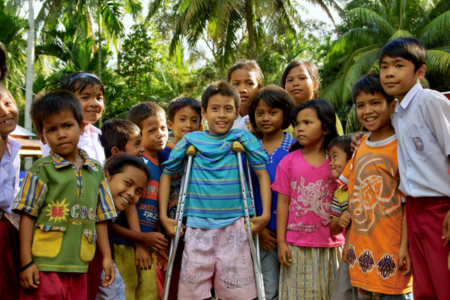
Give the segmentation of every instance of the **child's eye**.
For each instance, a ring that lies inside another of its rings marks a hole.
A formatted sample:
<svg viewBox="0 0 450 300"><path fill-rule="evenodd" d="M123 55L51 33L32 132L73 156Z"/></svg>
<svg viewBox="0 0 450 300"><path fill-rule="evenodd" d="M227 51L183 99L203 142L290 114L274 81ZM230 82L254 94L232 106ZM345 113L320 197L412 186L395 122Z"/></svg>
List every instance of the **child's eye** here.
<svg viewBox="0 0 450 300"><path fill-rule="evenodd" d="M136 195L139 196L142 194L142 189L136 189L135 192Z"/></svg>
<svg viewBox="0 0 450 300"><path fill-rule="evenodd" d="M263 114L260 112L256 112L256 116L261 116Z"/></svg>
<svg viewBox="0 0 450 300"><path fill-rule="evenodd" d="M253 82L249 82L248 85L253 86L255 84Z"/></svg>
<svg viewBox="0 0 450 300"><path fill-rule="evenodd" d="M396 68L400 68L404 66L400 64L396 66L398 67Z"/></svg>
<svg viewBox="0 0 450 300"><path fill-rule="evenodd" d="M69 128L73 126L72 124L66 124L66 128Z"/></svg>
<svg viewBox="0 0 450 300"><path fill-rule="evenodd" d="M381 66L381 69L386 69L388 67L384 66Z"/></svg>
<svg viewBox="0 0 450 300"><path fill-rule="evenodd" d="M271 114L272 115L274 115L278 113L276 111L272 111Z"/></svg>
<svg viewBox="0 0 450 300"><path fill-rule="evenodd" d="M128 188L129 187L131 186L131 183L127 181L124 180L124 182Z"/></svg>
<svg viewBox="0 0 450 300"><path fill-rule="evenodd" d="M184 118L180 118L180 121L184 122L186 120Z"/></svg>

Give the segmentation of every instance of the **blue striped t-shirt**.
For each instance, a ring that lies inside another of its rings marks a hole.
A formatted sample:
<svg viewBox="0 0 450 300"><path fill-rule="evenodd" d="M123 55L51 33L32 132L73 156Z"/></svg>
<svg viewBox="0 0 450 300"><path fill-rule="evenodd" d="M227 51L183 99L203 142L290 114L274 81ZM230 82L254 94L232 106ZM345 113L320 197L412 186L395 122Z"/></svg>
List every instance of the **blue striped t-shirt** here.
<svg viewBox="0 0 450 300"><path fill-rule="evenodd" d="M256 138L246 130L234 129L222 135L213 135L206 131L202 132L198 131L187 134L174 148L170 154L169 160L163 163L164 174L173 175L183 172L185 154L190 145L196 146L197 154L194 158L188 185L184 212L184 216L190 216L223 219L245 216L240 183L237 158L232 149L233 141L239 141L244 147L248 156L250 165L254 169L265 169L268 156ZM248 203L250 208L250 200L248 196ZM253 214L253 207L249 212Z"/></svg>

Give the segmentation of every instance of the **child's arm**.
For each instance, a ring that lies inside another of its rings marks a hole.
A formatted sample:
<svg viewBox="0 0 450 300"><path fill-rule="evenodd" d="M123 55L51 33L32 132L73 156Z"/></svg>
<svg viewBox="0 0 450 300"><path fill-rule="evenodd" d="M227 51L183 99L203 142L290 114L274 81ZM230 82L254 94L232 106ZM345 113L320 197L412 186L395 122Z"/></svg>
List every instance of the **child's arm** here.
<svg viewBox="0 0 450 300"><path fill-rule="evenodd" d="M350 214L346 211L345 210L339 218L331 217L330 232L330 233L334 235L338 235L342 233L343 229L348 227L351 221Z"/></svg>
<svg viewBox="0 0 450 300"><path fill-rule="evenodd" d="M110 247L109 246L107 221L96 222L97 240L97 244L103 256L103 268L105 272L105 279L102 283L102 286L106 287L110 285L114 282L115 278L115 271L112 260Z"/></svg>
<svg viewBox="0 0 450 300"><path fill-rule="evenodd" d="M345 242L342 254L342 261L348 263L348 255L349 243L351 228L351 223L350 223L345 233Z"/></svg>
<svg viewBox="0 0 450 300"><path fill-rule="evenodd" d="M450 243L450 209L448 213L447 213L443 223L443 238L445 238L444 248L445 247L447 247ZM448 262L448 268L450 271L450 252L448 258L447 264Z"/></svg>
<svg viewBox="0 0 450 300"><path fill-rule="evenodd" d="M171 183L173 176L163 173L160 178L160 183L158 199L159 213L159 218L160 222L168 235L173 240L175 236L175 226L177 225L177 221L168 217L167 215L167 211L169 200L170 195ZM270 181L269 184L270 187Z"/></svg>
<svg viewBox="0 0 450 300"><path fill-rule="evenodd" d="M405 269L402 273L403 276L407 276L411 275L413 271L408 247L407 227L406 212L405 205L403 204L402 203L402 208L403 212L402 223L401 242L399 252L399 268L400 270Z"/></svg>
<svg viewBox="0 0 450 300"><path fill-rule="evenodd" d="M142 270L146 270L151 269L153 262L152 256L149 250L145 245L135 241L135 265ZM139 222L139 218L137 212L136 206L129 206L125 211L127 222L130 229L137 232L141 232Z"/></svg>
<svg viewBox="0 0 450 300"><path fill-rule="evenodd" d="M270 220L271 200L272 191L271 190L271 181L266 169L258 169L254 170L259 182L261 199L263 211L261 216L253 218L251 220L254 225L252 232L254 234L261 232L265 228Z"/></svg>
<svg viewBox="0 0 450 300"><path fill-rule="evenodd" d="M36 218L31 216L26 213L21 213L20 226L19 236L20 248L20 253L21 267L28 265L32 260L31 249L32 243L33 231L35 224ZM29 267L20 273L20 284L23 288L28 289L37 289L40 283L39 272L37 267L34 264Z"/></svg>
<svg viewBox="0 0 450 300"><path fill-rule="evenodd" d="M278 254L279 263L286 266L290 266L291 258L291 254L289 249L286 243L286 230L288 218L289 210L290 196L284 194L278 193L277 211L276 216L277 232Z"/></svg>
<svg viewBox="0 0 450 300"><path fill-rule="evenodd" d="M114 223L109 223L109 230L112 235L121 238L135 242L147 244L146 245L153 249L164 249L168 246L168 242L161 233L157 232L153 232L145 233L139 232L126 228ZM154 248L150 246L152 244Z"/></svg>

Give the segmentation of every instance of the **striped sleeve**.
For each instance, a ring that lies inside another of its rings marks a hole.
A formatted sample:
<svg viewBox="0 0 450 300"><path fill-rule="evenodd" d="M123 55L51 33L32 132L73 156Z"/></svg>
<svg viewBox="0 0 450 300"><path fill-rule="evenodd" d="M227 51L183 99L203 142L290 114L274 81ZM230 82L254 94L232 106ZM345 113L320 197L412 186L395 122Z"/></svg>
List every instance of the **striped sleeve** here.
<svg viewBox="0 0 450 300"><path fill-rule="evenodd" d="M48 190L47 185L36 175L30 172L28 172L23 180L21 188L18 194L15 199L13 206L13 210L21 211L25 212L34 217L38 217L39 213L39 210L44 203L46 194Z"/></svg>
<svg viewBox="0 0 450 300"><path fill-rule="evenodd" d="M188 136L184 136L175 146L170 153L169 159L165 162L162 165L164 174L173 176L173 175L181 173L183 170L184 164L184 160L189 144L187 137Z"/></svg>
<svg viewBox="0 0 450 300"><path fill-rule="evenodd" d="M245 147L249 162L250 166L255 170L265 169L267 163L268 157L261 144L254 135L249 132L243 129L240 134L242 141L244 147Z"/></svg>
<svg viewBox="0 0 450 300"><path fill-rule="evenodd" d="M100 183L98 195L98 199L97 212L96 221L99 222L112 219L117 216L116 210L114 204L108 184L104 176ZM100 172L103 174L103 171Z"/></svg>

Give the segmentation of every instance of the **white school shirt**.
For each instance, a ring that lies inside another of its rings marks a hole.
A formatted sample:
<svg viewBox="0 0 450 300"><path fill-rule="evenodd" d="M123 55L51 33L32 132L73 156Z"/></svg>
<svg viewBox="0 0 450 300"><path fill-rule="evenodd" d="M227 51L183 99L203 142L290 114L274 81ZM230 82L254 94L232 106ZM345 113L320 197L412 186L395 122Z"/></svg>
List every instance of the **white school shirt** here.
<svg viewBox="0 0 450 300"><path fill-rule="evenodd" d="M450 166L449 156L450 152L450 101L440 93L433 90L425 89L418 83L407 93L403 100L396 107L393 123L398 139L398 162L400 177L399 189L407 196L418 197L429 197L450 196L450 177L448 173Z"/></svg>
<svg viewBox="0 0 450 300"><path fill-rule="evenodd" d="M232 129L241 129L249 131L246 125L246 122L249 122L249 118L248 115L247 115L243 117L240 114L237 119L234 122Z"/></svg>
<svg viewBox="0 0 450 300"><path fill-rule="evenodd" d="M16 141L10 137L8 138L6 146L8 150L4 153L0 162L0 209L6 213L11 215L11 208L14 201L15 197L19 191L20 158L19 154L19 150L21 147L20 143Z"/></svg>
<svg viewBox="0 0 450 300"><path fill-rule="evenodd" d="M77 146L87 152L88 156L98 161L104 166L105 160L105 156L104 149L101 144L99 137L101 134L101 130L97 128L90 124L85 127L83 135L81 135ZM44 158L50 154L50 148L46 145L45 145L40 142L40 147Z"/></svg>

